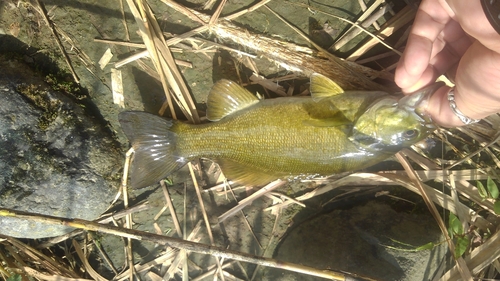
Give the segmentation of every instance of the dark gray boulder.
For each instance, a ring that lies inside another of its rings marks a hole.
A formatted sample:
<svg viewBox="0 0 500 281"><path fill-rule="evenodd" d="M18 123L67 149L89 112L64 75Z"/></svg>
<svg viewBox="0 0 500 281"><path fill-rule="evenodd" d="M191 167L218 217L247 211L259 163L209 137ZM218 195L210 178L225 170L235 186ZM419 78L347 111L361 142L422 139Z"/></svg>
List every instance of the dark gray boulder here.
<svg viewBox="0 0 500 281"><path fill-rule="evenodd" d="M122 161L121 153L110 132L99 118L92 117L88 108L77 102L77 98L71 97L50 87L42 77L16 58L0 54L0 207L69 218L95 219L107 209L117 191L120 166ZM60 235L73 230L68 227L43 224L12 218L0 217L0 234L25 238L40 238Z"/></svg>

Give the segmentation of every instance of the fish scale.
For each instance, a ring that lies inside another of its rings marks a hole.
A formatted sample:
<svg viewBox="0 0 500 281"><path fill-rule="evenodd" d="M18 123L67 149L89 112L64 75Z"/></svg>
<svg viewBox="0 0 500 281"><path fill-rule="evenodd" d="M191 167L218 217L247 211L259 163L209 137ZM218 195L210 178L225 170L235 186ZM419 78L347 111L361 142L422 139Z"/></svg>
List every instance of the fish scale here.
<svg viewBox="0 0 500 281"><path fill-rule="evenodd" d="M351 164L358 164L357 161L334 161L339 154L360 152L357 148L346 140L345 133L337 128L320 128L306 125L301 121L310 118L303 104L312 103L311 99L293 98L282 98L288 101L283 101L279 98L271 100L264 100L253 106L231 115L220 121L204 125L202 129L199 125L189 125L180 123L171 129L180 136L178 148L181 154L191 157L222 158L229 158L246 165L257 166L266 171L282 174L307 174L328 171L342 172L349 169Z"/></svg>

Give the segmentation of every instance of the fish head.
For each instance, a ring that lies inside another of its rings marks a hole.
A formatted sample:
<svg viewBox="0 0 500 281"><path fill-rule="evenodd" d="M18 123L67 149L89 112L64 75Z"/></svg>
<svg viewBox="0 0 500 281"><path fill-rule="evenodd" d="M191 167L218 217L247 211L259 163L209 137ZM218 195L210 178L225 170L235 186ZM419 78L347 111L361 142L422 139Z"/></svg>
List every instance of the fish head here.
<svg viewBox="0 0 500 281"><path fill-rule="evenodd" d="M364 113L358 118L354 124L351 136L349 138L352 142L361 149L372 152L384 151L385 152L396 152L405 147L408 147L427 137L436 127L432 121L431 117L426 113L427 104L430 96L444 84L440 83L435 83L416 92L400 98L393 96L386 96L372 103Z"/></svg>

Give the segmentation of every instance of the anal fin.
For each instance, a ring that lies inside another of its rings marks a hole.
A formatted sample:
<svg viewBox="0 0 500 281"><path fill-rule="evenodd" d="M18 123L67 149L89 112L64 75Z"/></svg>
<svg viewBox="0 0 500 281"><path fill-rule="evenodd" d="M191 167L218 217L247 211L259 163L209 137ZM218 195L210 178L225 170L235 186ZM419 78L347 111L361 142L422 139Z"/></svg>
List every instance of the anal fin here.
<svg viewBox="0 0 500 281"><path fill-rule="evenodd" d="M281 178L286 175L278 173L272 173L264 171L261 169L247 165L239 163L239 162L227 159L216 159L216 163L218 163L222 171L227 178L232 181L239 184L249 186L262 186L267 184L279 178Z"/></svg>

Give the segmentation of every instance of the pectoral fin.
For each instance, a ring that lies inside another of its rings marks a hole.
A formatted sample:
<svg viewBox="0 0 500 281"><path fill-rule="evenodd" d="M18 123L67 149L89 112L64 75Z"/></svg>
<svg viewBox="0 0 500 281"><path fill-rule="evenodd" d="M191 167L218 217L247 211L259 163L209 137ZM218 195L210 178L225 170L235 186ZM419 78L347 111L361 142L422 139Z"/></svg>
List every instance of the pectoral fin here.
<svg viewBox="0 0 500 281"><path fill-rule="evenodd" d="M236 162L236 161L225 159L217 159L216 161L219 165L222 171L227 178L232 181L239 184L249 186L262 186L267 184L281 177L285 175L283 175L266 172L258 168Z"/></svg>
<svg viewBox="0 0 500 281"><path fill-rule="evenodd" d="M224 79L215 83L208 95L207 100L207 119L211 121L217 121L235 112L251 106L259 101L257 97L244 88L232 81Z"/></svg>
<svg viewBox="0 0 500 281"><path fill-rule="evenodd" d="M324 98L332 97L333 96L344 93L344 90L336 83L327 77L317 73L313 73L310 78L310 92L312 97L314 101L318 101Z"/></svg>

